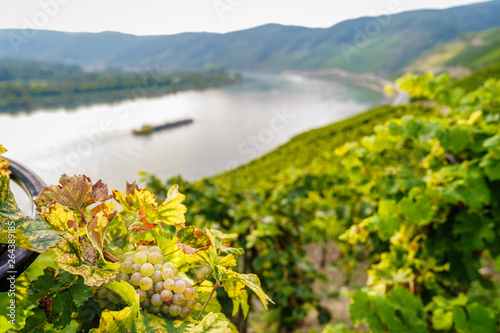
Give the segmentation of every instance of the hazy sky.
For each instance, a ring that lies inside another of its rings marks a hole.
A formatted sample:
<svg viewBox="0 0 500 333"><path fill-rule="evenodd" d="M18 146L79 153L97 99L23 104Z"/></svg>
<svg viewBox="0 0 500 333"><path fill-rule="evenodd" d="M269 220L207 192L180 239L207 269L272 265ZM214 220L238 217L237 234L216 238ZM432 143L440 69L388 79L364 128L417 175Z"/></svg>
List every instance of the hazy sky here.
<svg viewBox="0 0 500 333"><path fill-rule="evenodd" d="M40 29L82 32L117 31L141 35L156 34L170 34L189 31L225 32L244 29L268 23L275 23L313 27L328 27L346 19L426 8L445 8L478 2L484 2L482 0L313 0L137 0L0 0L0 28L24 28L28 27Z"/></svg>

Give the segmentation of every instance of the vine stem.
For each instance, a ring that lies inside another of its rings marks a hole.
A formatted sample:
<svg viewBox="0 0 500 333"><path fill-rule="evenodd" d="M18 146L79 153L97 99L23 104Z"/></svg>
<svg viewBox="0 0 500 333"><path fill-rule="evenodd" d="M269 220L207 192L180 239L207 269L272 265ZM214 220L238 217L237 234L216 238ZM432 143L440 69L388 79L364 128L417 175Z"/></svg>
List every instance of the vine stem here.
<svg viewBox="0 0 500 333"><path fill-rule="evenodd" d="M221 285L219 285L216 281L216 283L212 289L212 290L209 296L204 304L204 305L199 314L197 318L197 320L200 320L200 318L205 309L217 288L221 287Z"/></svg>
<svg viewBox="0 0 500 333"><path fill-rule="evenodd" d="M105 259L111 262L122 262L122 260L117 257L106 251L103 251L103 255Z"/></svg>

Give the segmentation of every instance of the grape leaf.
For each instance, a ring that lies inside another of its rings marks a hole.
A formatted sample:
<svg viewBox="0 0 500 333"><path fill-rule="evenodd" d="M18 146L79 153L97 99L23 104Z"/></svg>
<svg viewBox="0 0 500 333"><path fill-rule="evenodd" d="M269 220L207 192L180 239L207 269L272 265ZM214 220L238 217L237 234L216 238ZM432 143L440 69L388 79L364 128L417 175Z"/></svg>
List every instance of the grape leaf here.
<svg viewBox="0 0 500 333"><path fill-rule="evenodd" d="M9 176L11 172L8 168L10 165L10 163L5 159L0 156L0 176ZM7 151L0 143L0 155L6 152Z"/></svg>
<svg viewBox="0 0 500 333"><path fill-rule="evenodd" d="M259 298L263 305L266 310L268 309L268 302L274 303L270 297L262 290L258 276L254 274L242 274L231 270L224 267L220 265L217 265L217 270L221 277L221 283L229 295L229 292L234 295L237 291L233 289L239 286L244 285L251 289ZM226 287L226 283L230 283L227 286L227 290Z"/></svg>
<svg viewBox="0 0 500 333"><path fill-rule="evenodd" d="M41 253L45 252L50 248L54 246L61 241L60 235L62 232L39 218L29 217L20 211L10 190L9 179L7 176L0 176L0 243L9 243L10 235L14 229L15 237L15 245L24 248Z"/></svg>
<svg viewBox="0 0 500 333"><path fill-rule="evenodd" d="M447 331L445 330L450 330L453 324L453 312L451 311L445 311L441 308L438 308L432 312L432 327L436 330L442 330Z"/></svg>
<svg viewBox="0 0 500 333"><path fill-rule="evenodd" d="M106 284L106 288L107 288L115 292L129 305L120 311L103 311L101 317L99 324L99 328L90 330L90 332L103 333L136 331L143 332L145 331L145 326L142 322L143 318L140 313L139 296L131 285L123 281L113 281Z"/></svg>
<svg viewBox="0 0 500 333"><path fill-rule="evenodd" d="M349 313L351 320L353 320L356 325L362 323L368 325L371 331L376 333L383 331L383 324L380 319L375 312L371 304L371 300L369 295L361 290L356 290L353 294L351 298L352 302L349 306Z"/></svg>
<svg viewBox="0 0 500 333"><path fill-rule="evenodd" d="M181 229L177 231L177 239L178 237L177 246L186 254L190 255L196 253L197 251L207 249L211 244L210 239L204 231L193 226L188 226Z"/></svg>
<svg viewBox="0 0 500 333"><path fill-rule="evenodd" d="M93 286L98 286L109 281L112 278L116 276L119 272L118 269L121 263L110 263L97 261L95 257L95 253L92 253L93 247L88 244L85 237L80 238L72 235L66 234L63 241L57 245L54 249L57 256L56 263L63 269L71 273L83 276L86 285Z"/></svg>
<svg viewBox="0 0 500 333"><path fill-rule="evenodd" d="M60 230L76 236L78 229L78 219L76 215L68 208L55 201L44 207L40 207L40 216L42 218L53 226Z"/></svg>
<svg viewBox="0 0 500 333"><path fill-rule="evenodd" d="M221 313L210 313L204 317L202 321L198 323L193 325L189 325L185 332L189 333L229 333L232 331L229 327L229 322L227 318Z"/></svg>
<svg viewBox="0 0 500 333"><path fill-rule="evenodd" d="M116 215L115 205L112 203L102 203L91 210L91 215L93 216L86 226L87 235L93 245L99 252L102 258L104 258L103 252L105 240L105 234L107 229L109 225Z"/></svg>
<svg viewBox="0 0 500 333"><path fill-rule="evenodd" d="M35 201L38 207L46 206L47 205L54 201L72 210L79 211L91 203L92 183L90 179L84 175L74 176L70 176L63 174L59 180L60 185L51 185L43 188Z"/></svg>
<svg viewBox="0 0 500 333"><path fill-rule="evenodd" d="M167 197L163 203L158 207L158 211L159 215L158 219L170 225L174 225L178 227L184 227L185 222L185 218L184 214L187 212L187 208L181 203L186 197L178 191L178 185L174 185L168 190Z"/></svg>
<svg viewBox="0 0 500 333"><path fill-rule="evenodd" d="M483 306L477 303L473 303L466 306L469 317L470 323L470 332L477 332L492 333L497 332L496 325L496 321L495 317L493 313L490 309Z"/></svg>

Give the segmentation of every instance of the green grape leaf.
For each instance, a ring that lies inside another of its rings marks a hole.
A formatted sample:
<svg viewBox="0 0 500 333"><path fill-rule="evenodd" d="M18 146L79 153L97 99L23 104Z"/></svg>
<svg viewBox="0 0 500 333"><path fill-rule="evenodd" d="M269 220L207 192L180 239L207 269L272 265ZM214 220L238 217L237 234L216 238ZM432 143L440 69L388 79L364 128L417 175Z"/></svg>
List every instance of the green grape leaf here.
<svg viewBox="0 0 500 333"><path fill-rule="evenodd" d="M39 218L29 217L22 213L18 207L9 186L10 182L8 176L0 176L0 243L8 243L13 241L12 235L15 235L15 245L19 247L25 248L36 252L43 253L61 241L60 235L62 232Z"/></svg>
<svg viewBox="0 0 500 333"><path fill-rule="evenodd" d="M224 267L220 265L217 265L217 269L221 277L221 283L229 294L230 290L234 294L237 292L231 289L243 284L249 288L258 296L266 310L268 309L268 302L274 303L270 297L262 290L258 276L254 274L242 274L231 270ZM227 286L228 289L226 289L226 283L230 283Z"/></svg>
<svg viewBox="0 0 500 333"><path fill-rule="evenodd" d="M87 241L85 237L78 237L67 234L62 242L57 245L54 249L57 256L56 262L58 266L70 273L83 276L86 285L93 286L98 286L109 281L119 273L118 268L120 267L120 263L110 263L97 261L95 250Z"/></svg>
<svg viewBox="0 0 500 333"><path fill-rule="evenodd" d="M429 198L422 196L418 196L415 201L411 199L406 197L401 200L398 204L399 210L403 215L408 222L412 224L419 225L424 225L429 223L432 219L434 215L434 211L431 206Z"/></svg>
<svg viewBox="0 0 500 333"><path fill-rule="evenodd" d="M216 229L211 229L207 231L207 233L214 244L216 249L220 249L221 251L228 254L232 254L237 257L245 252L240 248L236 248L228 246L231 242L233 240L238 237L238 234L233 233L231 234L226 234Z"/></svg>
<svg viewBox="0 0 500 333"><path fill-rule="evenodd" d="M196 253L197 251L206 249L210 247L211 243L210 239L204 231L193 226L189 226L179 229L177 232L177 239L178 237L177 246L186 254L190 255Z"/></svg>
<svg viewBox="0 0 500 333"><path fill-rule="evenodd" d="M496 135L491 137L483 141L483 147L488 149L488 151L492 154L498 159L500 159L500 133Z"/></svg>
<svg viewBox="0 0 500 333"><path fill-rule="evenodd" d="M111 203L103 203L92 209L91 213L93 216L86 226L87 235L93 245L99 252L102 258L104 259L103 251L105 243L105 234L107 229L109 225L116 215L115 205Z"/></svg>
<svg viewBox="0 0 500 333"><path fill-rule="evenodd" d="M26 319L30 317L32 308L36 308L36 304L31 303L28 294L29 282L25 274L22 274L15 279L15 290L10 289L5 292L0 293L0 308L5 310L0 312L0 323L6 322L0 326L0 332L13 331L19 331L20 328L24 327L26 323ZM9 316L9 315L12 309L15 311L15 316ZM15 292L15 295L10 293Z"/></svg>
<svg viewBox="0 0 500 333"><path fill-rule="evenodd" d="M110 197L108 194L107 186L100 181L93 185L89 177L82 175L78 175L69 176L65 174L60 177L59 181L60 185L53 185L44 187L38 196L35 201L38 207L39 208L47 205L54 201L74 211L79 211L91 204L109 199Z"/></svg>
<svg viewBox="0 0 500 333"><path fill-rule="evenodd" d="M497 332L496 319L492 311L489 309L477 303L473 303L466 306L469 317L470 324L470 328L471 332L493 333Z"/></svg>
<svg viewBox="0 0 500 333"><path fill-rule="evenodd" d="M184 323L180 321L177 321L160 317L152 314L141 311L142 318L142 322L145 328L145 333L167 332L170 333L181 333L185 332L188 325L188 323Z"/></svg>
<svg viewBox="0 0 500 333"><path fill-rule="evenodd" d="M163 203L158 207L159 219L169 225L173 225L179 227L184 227L185 222L185 218L184 214L187 212L187 208L181 203L186 197L178 191L178 185L174 185L168 190L167 197Z"/></svg>
<svg viewBox="0 0 500 333"><path fill-rule="evenodd" d="M375 297L372 302L373 308L382 321L387 327L390 331L395 332L401 332L405 331L405 327L401 320L397 315L395 310L387 300L381 297Z"/></svg>
<svg viewBox="0 0 500 333"><path fill-rule="evenodd" d="M484 168L484 172L488 177L491 181L500 180L500 164L499 160L492 157L489 154L484 156L479 165L482 168Z"/></svg>
<svg viewBox="0 0 500 333"><path fill-rule="evenodd" d="M349 306L349 314L351 319L357 325L361 323L369 326L370 330L375 333L379 333L383 332L383 324L373 308L371 300L369 295L361 290L356 290L353 294L351 298L351 303Z"/></svg>
<svg viewBox="0 0 500 333"><path fill-rule="evenodd" d="M469 329L466 315L465 310L461 307L454 307L453 310L453 321L455 329L458 333L468 333Z"/></svg>
<svg viewBox="0 0 500 333"><path fill-rule="evenodd" d="M492 229L492 226L490 222L487 218L475 213L468 214L460 214L455 218L456 222L453 226L453 235L460 235L460 243L463 248L471 250L480 250L485 248L485 242L493 242L495 238L495 233Z"/></svg>
<svg viewBox="0 0 500 333"><path fill-rule="evenodd" d="M441 142L444 148L451 151L452 153L456 154L463 150L467 146L471 140L472 135L470 127L466 126L462 126L454 125L450 130L447 137L443 137Z"/></svg>
<svg viewBox="0 0 500 333"><path fill-rule="evenodd" d="M5 159L0 156L0 176L9 176L11 172L8 167L10 166L10 163ZM7 151L0 143L0 155L6 152Z"/></svg>
<svg viewBox="0 0 500 333"><path fill-rule="evenodd" d="M437 308L439 309L434 310L432 314L432 327L436 330L450 330L453 324L453 312L451 311L445 311L441 308Z"/></svg>

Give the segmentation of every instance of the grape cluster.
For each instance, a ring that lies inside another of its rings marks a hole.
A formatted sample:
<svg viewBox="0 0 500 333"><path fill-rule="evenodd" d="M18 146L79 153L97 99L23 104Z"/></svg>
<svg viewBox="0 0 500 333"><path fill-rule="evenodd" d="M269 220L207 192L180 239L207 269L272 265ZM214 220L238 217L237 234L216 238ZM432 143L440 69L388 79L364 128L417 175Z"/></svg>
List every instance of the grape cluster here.
<svg viewBox="0 0 500 333"><path fill-rule="evenodd" d="M153 314L158 314L162 313L166 317L174 319L183 319L187 317L193 309L197 310L201 310L202 306L199 302L198 294L189 281L179 278L175 265L170 262L164 262L164 257L161 253L161 249L156 246L140 246L137 251L126 258L123 262L120 268L120 274L114 279L117 281L126 281L135 288L138 295L142 309ZM103 285L97 289L93 299L102 307L112 310L114 310L121 305L122 301L118 294L108 289Z"/></svg>

